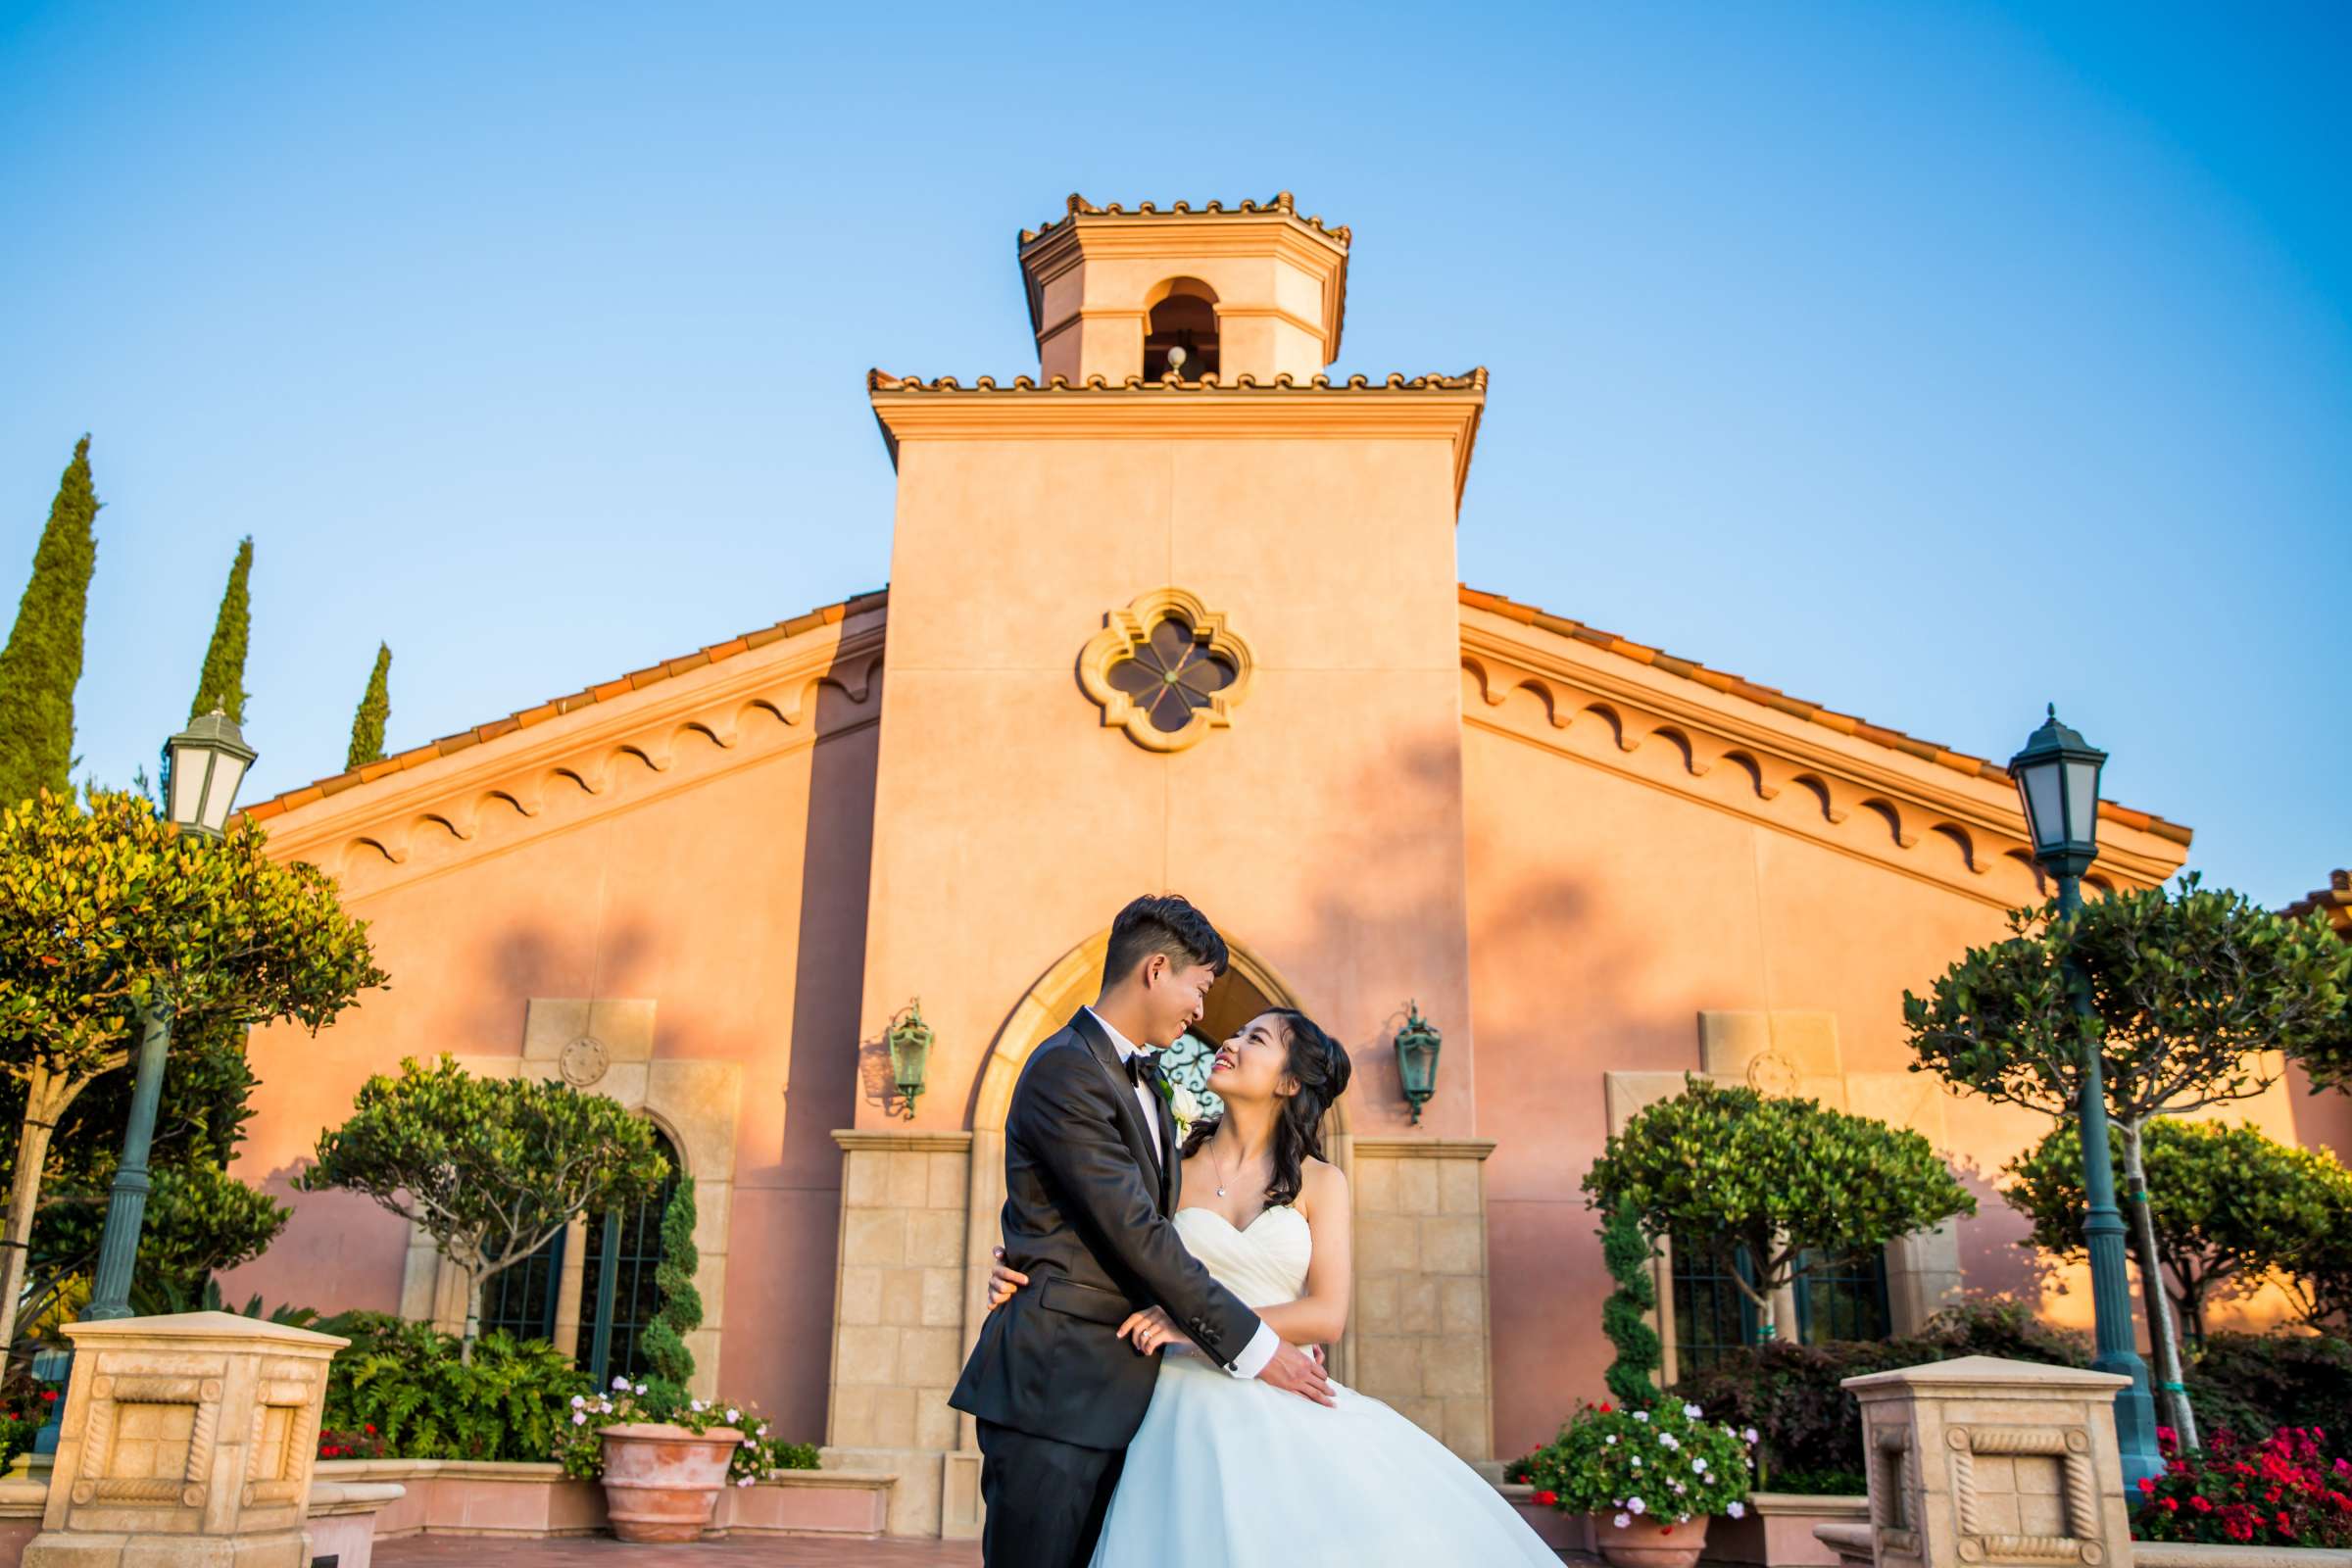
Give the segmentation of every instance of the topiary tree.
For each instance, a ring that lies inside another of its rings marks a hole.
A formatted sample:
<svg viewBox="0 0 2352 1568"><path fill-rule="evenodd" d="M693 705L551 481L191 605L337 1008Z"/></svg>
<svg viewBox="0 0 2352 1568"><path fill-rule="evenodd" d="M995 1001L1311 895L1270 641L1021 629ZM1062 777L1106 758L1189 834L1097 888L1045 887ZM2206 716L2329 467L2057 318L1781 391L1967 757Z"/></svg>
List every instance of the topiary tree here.
<svg viewBox="0 0 2352 1568"><path fill-rule="evenodd" d="M0 651L0 807L30 800L43 790L62 798L69 794L73 762L74 698L82 665L87 595L95 564L94 516L100 506L93 493L88 458L89 436L81 437L64 473L34 555L33 568L5 649Z"/></svg>
<svg viewBox="0 0 2352 1568"><path fill-rule="evenodd" d="M1917 1070L1936 1072L1958 1090L2068 1119L2078 1111L2085 1049L2099 1049L2111 1123L2122 1133L2128 1209L2170 1419L2193 1446L2196 1425L2182 1390L2181 1360L2161 1265L2161 1250L2148 1208L2144 1142L2151 1120L2266 1093L2279 1078L2279 1054L2302 1057L2327 1082L2332 1060L2352 1064L2351 948L2336 940L2322 916L2290 921L2228 891L2204 889L2190 873L2176 888L2132 891L2086 903L2071 919L2059 920L2055 906L2011 910L2009 939L1963 955L1923 997L1905 992L1904 1013ZM2079 1016L2066 972L2071 959L2086 980L2093 1015Z"/></svg>
<svg viewBox="0 0 2352 1568"><path fill-rule="evenodd" d="M354 1115L341 1127L320 1133L316 1163L294 1179L298 1191L343 1189L359 1193L424 1230L468 1282L461 1359L470 1360L478 1337L484 1289L500 1272L531 1256L583 1210L636 1200L659 1187L667 1169L650 1125L611 1099L582 1092L560 1080L478 1078L445 1055L429 1067L404 1057L399 1078L371 1075L356 1098Z"/></svg>
<svg viewBox="0 0 2352 1568"><path fill-rule="evenodd" d="M389 715L388 671L391 661L388 645L379 643L379 648L362 700L355 713L347 756L347 769L353 770L385 759L384 738Z"/></svg>
<svg viewBox="0 0 2352 1568"><path fill-rule="evenodd" d="M2162 1118L2151 1123L2144 1142L2151 1213L2175 1309L2194 1344L2206 1340L2206 1305L2220 1294L2251 1290L2276 1273L2290 1269L2300 1248L2333 1234L2352 1212L2352 1175L2325 1152L2284 1147L2254 1128ZM2034 1223L2028 1245L2070 1258L2084 1255L2082 1155L2079 1124L2064 1122L2003 1169L2011 1179L2003 1198ZM2124 1134L2110 1125L2119 1163Z"/></svg>
<svg viewBox="0 0 2352 1568"><path fill-rule="evenodd" d="M1602 1327L1616 1353L1604 1376L1605 1386L1628 1408L1647 1408L1661 1396L1651 1375L1662 1365L1662 1341L1647 1317L1658 1301L1651 1266L1655 1248L1642 1230L1638 1206L1629 1199L1620 1198L1599 1232L1604 1263L1617 1286L1602 1306Z"/></svg>
<svg viewBox="0 0 2352 1568"><path fill-rule="evenodd" d="M151 1008L180 1037L242 1037L248 1027L287 1018L318 1030L386 977L374 964L365 926L342 911L332 879L307 863L280 864L265 854L266 835L242 823L219 841L179 833L141 797L93 791L88 809L50 796L0 811L0 1068L16 1080L20 1122L11 1175L0 1302L24 1302L27 1250L53 1131L91 1081L125 1061L134 1018Z"/></svg>
<svg viewBox="0 0 2352 1568"><path fill-rule="evenodd" d="M693 1279L700 1263L694 1237L697 1219L694 1180L681 1175L675 1182L661 1225L661 1255L654 1275L661 1305L639 1339L657 1398L673 1405L684 1402L696 1364L684 1340L703 1323L704 1306Z"/></svg>
<svg viewBox="0 0 2352 1568"><path fill-rule="evenodd" d="M253 545L250 535L240 542L223 593L190 710L190 719L218 710L241 725L247 697L242 682L250 636L249 581L253 558Z"/></svg>
<svg viewBox="0 0 2352 1568"><path fill-rule="evenodd" d="M1733 1276L1757 1312L1760 1339L1773 1338L1772 1294L1794 1283L1799 1257L1809 1250L1831 1258L1882 1248L1900 1237L1975 1211L1976 1204L1923 1136L1872 1119L1830 1109L1811 1100L1767 1098L1748 1088L1725 1088L1693 1075L1682 1095L1650 1104L1612 1137L1582 1184L1592 1206L1633 1206L1649 1238L1705 1233L1746 1246L1754 1277Z"/></svg>

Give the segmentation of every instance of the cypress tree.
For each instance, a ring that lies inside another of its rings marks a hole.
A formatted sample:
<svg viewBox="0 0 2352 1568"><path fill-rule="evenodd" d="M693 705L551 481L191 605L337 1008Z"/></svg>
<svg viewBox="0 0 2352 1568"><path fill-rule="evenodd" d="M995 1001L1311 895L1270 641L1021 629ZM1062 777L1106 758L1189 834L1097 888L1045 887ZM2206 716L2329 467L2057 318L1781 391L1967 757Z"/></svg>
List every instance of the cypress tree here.
<svg viewBox="0 0 2352 1568"><path fill-rule="evenodd" d="M391 657L387 645L379 643L379 649L364 696L354 717L346 767L353 770L384 759L384 735L389 712L388 672Z"/></svg>
<svg viewBox="0 0 2352 1568"><path fill-rule="evenodd" d="M94 518L99 506L93 492L88 460L89 437L85 433L65 469L33 561L33 569L5 650L0 652L0 804L14 805L45 790L62 798L68 793L73 762L74 695L82 667L87 596L95 560Z"/></svg>
<svg viewBox="0 0 2352 1568"><path fill-rule="evenodd" d="M242 724L247 694L242 685L250 629L249 579L253 557L251 536L241 541L225 587L190 714L191 720L219 709L232 721Z"/></svg>
<svg viewBox="0 0 2352 1568"><path fill-rule="evenodd" d="M1603 1304L1602 1326L1617 1354L1603 1376L1607 1387L1627 1409L1645 1409L1660 1398L1650 1375L1662 1364L1661 1339L1646 1317L1658 1298L1650 1266L1654 1250L1639 1226L1637 1206L1626 1198L1609 1214L1600 1232L1604 1262L1617 1287Z"/></svg>
<svg viewBox="0 0 2352 1568"><path fill-rule="evenodd" d="M684 1339L703 1322L703 1302L693 1281L700 1257L693 1238L696 1225L695 1184L691 1178L680 1174L664 1210L661 1231L661 1256L654 1275L661 1305L642 1333L640 1345L652 1381L664 1399L683 1405L695 1363Z"/></svg>

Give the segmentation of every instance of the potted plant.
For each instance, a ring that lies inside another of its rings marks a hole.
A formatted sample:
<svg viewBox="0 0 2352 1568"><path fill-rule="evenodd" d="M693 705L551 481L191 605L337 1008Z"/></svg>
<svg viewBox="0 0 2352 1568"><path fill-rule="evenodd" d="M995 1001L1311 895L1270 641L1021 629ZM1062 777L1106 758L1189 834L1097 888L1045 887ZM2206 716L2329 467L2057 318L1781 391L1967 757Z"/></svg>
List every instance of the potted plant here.
<svg viewBox="0 0 2352 1568"><path fill-rule="evenodd" d="M612 1529L623 1542L675 1543L696 1541L710 1523L721 1486L748 1487L780 1466L783 1445L771 1437L768 1424L740 1401L703 1400L686 1393L695 1366L683 1339L701 1323L702 1305L692 1278L699 1259L693 1241L695 1205L693 1182L681 1177L664 1211L656 1283L662 1303L640 1341L653 1372L644 1382L619 1377L603 1393L572 1397L570 1421L559 1434L553 1454L572 1476L603 1480Z"/></svg>
<svg viewBox="0 0 2352 1568"><path fill-rule="evenodd" d="M1580 1409L1555 1440L1522 1461L1528 1484L1564 1513L1590 1513L1598 1551L1615 1568L1691 1568L1700 1555L1712 1516L1743 1517L1751 1480L1749 1444L1731 1428L1704 1420L1697 1405L1667 1401L1648 1408L1625 1408L1609 1403Z"/></svg>

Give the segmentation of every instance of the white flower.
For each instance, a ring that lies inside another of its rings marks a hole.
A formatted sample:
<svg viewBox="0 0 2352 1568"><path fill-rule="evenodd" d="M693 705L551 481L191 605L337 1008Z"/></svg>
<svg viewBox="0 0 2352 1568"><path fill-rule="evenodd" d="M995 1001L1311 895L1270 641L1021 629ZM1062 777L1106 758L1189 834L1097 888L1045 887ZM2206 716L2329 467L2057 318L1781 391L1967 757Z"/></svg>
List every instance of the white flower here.
<svg viewBox="0 0 2352 1568"><path fill-rule="evenodd" d="M1684 1483L1677 1481L1670 1484L1672 1491L1678 1495L1687 1494L1687 1488Z"/></svg>
<svg viewBox="0 0 2352 1568"><path fill-rule="evenodd" d="M758 1445L756 1438L746 1437L741 1442L741 1446L745 1448L756 1448Z"/></svg>
<svg viewBox="0 0 2352 1568"><path fill-rule="evenodd" d="M1701 1407L1693 1403L1686 1403L1683 1408L1685 1416L1693 1419L1699 1418L1703 1413Z"/></svg>
<svg viewBox="0 0 2352 1568"><path fill-rule="evenodd" d="M1692 1461L1692 1468L1693 1472L1702 1476L1706 1473L1707 1463L1703 1457L1694 1457Z"/></svg>
<svg viewBox="0 0 2352 1568"><path fill-rule="evenodd" d="M731 1424L735 1423L740 1420L740 1412L731 1406L726 1412L726 1420Z"/></svg>
<svg viewBox="0 0 2352 1568"><path fill-rule="evenodd" d="M1644 1500L1637 1496L1628 1501L1628 1511L1633 1514L1640 1515L1645 1512Z"/></svg>
<svg viewBox="0 0 2352 1568"><path fill-rule="evenodd" d="M612 1388L616 1391L627 1392L630 1388L629 1380L624 1376L617 1376L612 1381Z"/></svg>
<svg viewBox="0 0 2352 1568"><path fill-rule="evenodd" d="M575 1394L569 1400L569 1406L575 1410L582 1408L586 1404L585 1396Z"/></svg>
<svg viewBox="0 0 2352 1568"><path fill-rule="evenodd" d="M1638 1470L1642 1467L1642 1461L1639 1455L1633 1455L1630 1459L1632 1467Z"/></svg>
<svg viewBox="0 0 2352 1568"><path fill-rule="evenodd" d="M1746 1510L1742 1501L1734 1501L1727 1505L1727 1512L1730 1517L1736 1520L1743 1517Z"/></svg>
<svg viewBox="0 0 2352 1568"><path fill-rule="evenodd" d="M754 1484L754 1478L748 1475L738 1479L736 1485L740 1488L748 1487Z"/></svg>
<svg viewBox="0 0 2352 1568"><path fill-rule="evenodd" d="M1757 1430L1751 1426L1742 1431L1741 1436L1744 1443L1752 1446L1760 1440Z"/></svg>
<svg viewBox="0 0 2352 1568"><path fill-rule="evenodd" d="M1175 1121L1188 1126L1201 1117L1204 1108L1195 1092L1188 1086L1181 1083L1173 1083L1171 1087L1170 1108Z"/></svg>
<svg viewBox="0 0 2352 1568"><path fill-rule="evenodd" d="M1681 1444L1672 1434L1660 1433L1658 1440L1661 1446L1669 1450L1679 1449Z"/></svg>
<svg viewBox="0 0 2352 1568"><path fill-rule="evenodd" d="M690 1401L690 1410L697 1413L704 1411L706 1407L703 1401L699 1399L694 1399Z"/></svg>
<svg viewBox="0 0 2352 1568"><path fill-rule="evenodd" d="M584 1411L575 1410L572 1416L572 1423L576 1426L586 1424L587 1417Z"/></svg>
<svg viewBox="0 0 2352 1568"><path fill-rule="evenodd" d="M1632 1411L1633 1418L1638 1422L1646 1423L1649 1419L1647 1411Z"/></svg>
<svg viewBox="0 0 2352 1568"><path fill-rule="evenodd" d="M1615 1446L1618 1441L1616 1435L1604 1435L1604 1441L1607 1446Z"/></svg>
<svg viewBox="0 0 2352 1568"><path fill-rule="evenodd" d="M758 1436L764 1438L769 1432L769 1424L761 1420L758 1425L756 1429Z"/></svg>
<svg viewBox="0 0 2352 1568"><path fill-rule="evenodd" d="M1631 1528L1632 1519L1629 1513L1621 1511L1615 1515L1613 1522L1614 1526L1619 1529Z"/></svg>

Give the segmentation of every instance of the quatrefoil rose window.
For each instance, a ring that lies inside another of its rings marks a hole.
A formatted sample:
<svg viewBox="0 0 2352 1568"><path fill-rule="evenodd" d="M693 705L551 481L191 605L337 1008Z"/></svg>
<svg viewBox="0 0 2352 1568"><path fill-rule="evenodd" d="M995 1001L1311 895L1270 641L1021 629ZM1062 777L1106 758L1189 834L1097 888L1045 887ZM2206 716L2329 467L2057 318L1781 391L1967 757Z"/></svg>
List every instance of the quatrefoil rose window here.
<svg viewBox="0 0 2352 1568"><path fill-rule="evenodd" d="M1247 689L1253 660L1247 645L1195 596L1172 587L1142 596L1125 610L1109 612L1104 629L1089 642L1080 660L1080 678L1089 696L1102 706L1104 725L1124 728L1130 739L1150 750L1169 753L1196 745L1210 729L1226 725Z"/></svg>

